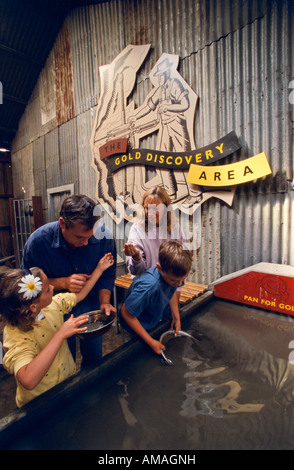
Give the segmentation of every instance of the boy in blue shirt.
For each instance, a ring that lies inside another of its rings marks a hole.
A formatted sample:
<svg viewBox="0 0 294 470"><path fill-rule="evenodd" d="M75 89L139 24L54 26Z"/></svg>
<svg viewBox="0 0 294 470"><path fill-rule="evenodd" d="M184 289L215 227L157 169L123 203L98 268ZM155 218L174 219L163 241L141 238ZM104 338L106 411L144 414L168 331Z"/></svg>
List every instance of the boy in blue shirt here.
<svg viewBox="0 0 294 470"><path fill-rule="evenodd" d="M161 244L159 251L159 262L153 267L144 272L141 276L133 281L128 291L126 299L121 309L122 320L144 341L145 341L156 354L161 354L161 350L165 349L164 345L151 337L148 331L153 328L165 317L169 307L172 319L171 328L175 330L176 335L181 328L181 325L177 297L175 292L184 282L190 271L192 263L192 258L190 252L184 249L182 243L174 240L170 240Z"/></svg>

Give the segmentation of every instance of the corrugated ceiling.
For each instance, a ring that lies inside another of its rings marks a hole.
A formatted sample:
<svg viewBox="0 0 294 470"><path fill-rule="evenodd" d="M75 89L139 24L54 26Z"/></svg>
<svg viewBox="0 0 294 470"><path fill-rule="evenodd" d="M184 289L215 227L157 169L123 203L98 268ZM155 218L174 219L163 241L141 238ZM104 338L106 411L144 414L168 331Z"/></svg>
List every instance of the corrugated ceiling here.
<svg viewBox="0 0 294 470"><path fill-rule="evenodd" d="M0 5L0 146L9 149L17 130L19 121L25 109L38 78L65 18L67 14L71 9L88 4L101 3L106 0L1 0Z"/></svg>

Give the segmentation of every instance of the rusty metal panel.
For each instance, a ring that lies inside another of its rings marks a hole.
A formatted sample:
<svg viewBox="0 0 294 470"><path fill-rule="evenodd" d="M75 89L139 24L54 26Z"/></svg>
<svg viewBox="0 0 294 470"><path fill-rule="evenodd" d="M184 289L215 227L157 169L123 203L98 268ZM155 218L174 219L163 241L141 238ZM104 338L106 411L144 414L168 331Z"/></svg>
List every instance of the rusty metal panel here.
<svg viewBox="0 0 294 470"><path fill-rule="evenodd" d="M135 88L129 99L141 106L152 85L149 78L150 71L163 52L179 55L179 72L199 96L195 118L195 137L197 149L205 146L231 131L235 130L242 146L241 150L227 159L226 163L246 158L265 151L274 174L270 177L238 188L231 208L214 198L201 206L201 245L196 245L191 280L209 283L221 276L261 261L293 264L293 185L293 106L289 99L289 84L293 77L293 8L291 0L248 1L226 0L219 2L212 0L122 0L113 0L76 9L68 16L42 76L52 102L46 106L46 95L42 97L44 152L46 187L50 188L77 181L78 190L93 197L95 193L95 176L91 164L90 137L100 90L99 66L110 63L128 44L153 44L148 57L138 73ZM32 141L31 114L36 112L36 106L27 107L27 115L20 127L18 143L23 147ZM142 143L144 147L155 148L155 136L147 136ZM55 109L59 128L53 130ZM20 170L16 177L18 188L21 184ZM121 240L117 245L121 256L123 244ZM42 171L39 165L36 175ZM41 183L37 190L42 192Z"/></svg>
<svg viewBox="0 0 294 470"><path fill-rule="evenodd" d="M109 63L120 53L124 46L124 28L119 26L122 19L122 15L121 8L122 2L117 0L110 2L106 2L88 6L78 9L72 11L68 19L68 24L70 39L72 65L74 77L73 81L76 115L77 115L98 104L99 90L99 66Z"/></svg>
<svg viewBox="0 0 294 470"><path fill-rule="evenodd" d="M32 145L33 161L33 171L34 175L35 189L34 194L37 196L41 196L42 200L42 206L44 210L47 209L46 184L46 176L45 153L45 146L44 142L45 138L43 136L38 139L34 141Z"/></svg>
<svg viewBox="0 0 294 470"><path fill-rule="evenodd" d="M77 120L76 118L67 122L60 126L59 131L59 146L61 150L59 156L59 162L60 180L62 185L73 183L77 188L78 178L78 164L77 141Z"/></svg>
<svg viewBox="0 0 294 470"><path fill-rule="evenodd" d="M71 48L68 27L68 21L66 20L54 46L55 64L56 103L56 110L57 124L59 125L72 119L75 115L75 110L73 86L73 74L71 58Z"/></svg>
<svg viewBox="0 0 294 470"><path fill-rule="evenodd" d="M47 61L46 66L42 70L39 77L38 85L40 100L40 109L38 115L40 112L40 125L42 129L42 135L53 129L57 125L56 118L56 87L55 83L56 79L55 70L55 59L54 48L49 55Z"/></svg>
<svg viewBox="0 0 294 470"><path fill-rule="evenodd" d="M46 181L46 189L51 188L62 185L61 177L60 172L59 149L59 137L58 128L57 128L50 132L45 135L44 148L45 161Z"/></svg>
<svg viewBox="0 0 294 470"><path fill-rule="evenodd" d="M293 177L292 131L291 108L288 98L288 89L291 68L289 2L238 2L234 1L219 2L174 1L154 2L122 1L125 36L126 43L152 43L151 51L137 78L137 84L131 97L139 107L151 88L149 73L162 51L180 55L179 71L200 97L195 118L195 135L197 147L205 146L231 130L235 130L242 145L242 150L229 159L235 161L265 151L272 167L273 177L238 189L231 209L216 199L205 203L201 209L202 229L201 246L195 250L193 270L190 277L196 281L211 282L222 275L260 261L287 262L291 259L290 238L285 228L282 236L278 229L283 218L283 226L290 227L293 213L286 210L288 183ZM89 17L100 26L92 28L95 33L105 31L103 20L109 25L109 16L100 16L101 5L95 5ZM104 64L108 63L114 58L105 52L106 43L94 43ZM156 138L148 136L141 145L152 148ZM119 252L123 244L119 242Z"/></svg>
<svg viewBox="0 0 294 470"><path fill-rule="evenodd" d="M71 14L68 22L69 26L71 49L71 58L73 70L73 82L76 111L76 115L80 115L83 111L87 110L95 105L95 83L98 77L95 68L93 53L93 43L90 25L91 23L89 7L73 11Z"/></svg>
<svg viewBox="0 0 294 470"><path fill-rule="evenodd" d="M90 108L89 110L77 116L77 144L78 166L79 185L76 189L81 194L86 194L93 199L95 199L95 189L96 179L94 171L92 167L92 158L91 149L89 144L96 113L96 108Z"/></svg>
<svg viewBox="0 0 294 470"><path fill-rule="evenodd" d="M32 154L32 143L19 151L11 155L12 169L14 196L22 198L25 197L29 197L33 194L34 190L34 180L32 170L33 165L32 162L33 159Z"/></svg>

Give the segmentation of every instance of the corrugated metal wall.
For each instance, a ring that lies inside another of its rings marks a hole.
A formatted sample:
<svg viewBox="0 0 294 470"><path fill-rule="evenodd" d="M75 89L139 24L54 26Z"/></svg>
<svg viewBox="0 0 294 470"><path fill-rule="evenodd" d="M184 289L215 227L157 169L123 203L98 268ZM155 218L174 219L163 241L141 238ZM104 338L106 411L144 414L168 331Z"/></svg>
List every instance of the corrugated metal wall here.
<svg viewBox="0 0 294 470"><path fill-rule="evenodd" d="M294 206L293 187L293 106L289 99L289 84L293 77L293 5L291 0L274 1L204 0L113 0L73 10L66 20L23 117L13 147L12 158L16 179L15 191L21 192L22 182L21 173L25 174L27 167L20 169L24 149L33 162L34 185L28 189L43 197L46 209L46 189L70 183L75 183L75 190L95 196L95 177L91 164L90 138L99 96L99 66L109 63L129 44L152 44L151 50L137 77L137 83L132 98L138 107L151 89L149 72L163 52L180 55L179 72L199 96L195 119L195 140L198 148L207 145L234 129L243 148L226 162L239 160L265 151L273 172L273 177L237 188L232 208L213 198L201 206L201 246L197 248L191 280L210 283L221 276L261 261L294 264L293 235ZM151 147L154 143L150 136L144 144ZM117 245L121 252L122 241Z"/></svg>

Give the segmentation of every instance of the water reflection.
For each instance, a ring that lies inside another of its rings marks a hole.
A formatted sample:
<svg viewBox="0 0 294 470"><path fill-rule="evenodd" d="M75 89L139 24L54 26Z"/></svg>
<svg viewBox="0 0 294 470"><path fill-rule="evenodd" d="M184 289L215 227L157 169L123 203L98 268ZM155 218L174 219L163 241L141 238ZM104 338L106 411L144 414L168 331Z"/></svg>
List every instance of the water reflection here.
<svg viewBox="0 0 294 470"><path fill-rule="evenodd" d="M152 354L147 348L124 363L120 370L113 373L97 387L93 387L54 416L50 416L46 421L28 432L13 448L22 449L124 449L128 450L143 449L184 450L227 449L292 449L294 440L294 409L293 405L294 383L294 365L289 362L289 342L294 339L294 322L292 318L219 301L212 303L196 314L188 324L182 325L187 332L200 339L198 343L183 337L169 341L166 345L167 356L173 361L173 366L164 366L159 357Z"/></svg>
<svg viewBox="0 0 294 470"><path fill-rule="evenodd" d="M194 318L185 330L201 338L200 342L196 343L186 338L170 339L166 345L166 354L173 362L173 366L159 368L153 364L147 375L137 373L128 380L128 412L131 412L137 423L132 429L128 427L122 448L203 449L293 449L294 432L293 413L294 367L288 360L289 335L294 324L291 318L249 309L222 302L219 302ZM145 439L140 439L141 429ZM147 395L148 406L144 407Z"/></svg>

